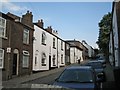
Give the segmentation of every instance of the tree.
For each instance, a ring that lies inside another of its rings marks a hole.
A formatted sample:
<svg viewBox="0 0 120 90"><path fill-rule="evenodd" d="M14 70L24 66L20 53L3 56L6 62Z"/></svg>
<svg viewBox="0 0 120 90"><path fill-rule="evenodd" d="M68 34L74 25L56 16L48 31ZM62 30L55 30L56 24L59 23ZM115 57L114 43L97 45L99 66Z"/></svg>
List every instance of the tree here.
<svg viewBox="0 0 120 90"><path fill-rule="evenodd" d="M112 19L111 16L112 18L110 11L109 13L104 15L102 19L99 23L98 26L99 24L99 34L98 41L96 42L98 45L100 49L100 52L103 53L105 53L103 54L107 57L105 58L108 58L109 44L109 36L111 28L111 23Z"/></svg>

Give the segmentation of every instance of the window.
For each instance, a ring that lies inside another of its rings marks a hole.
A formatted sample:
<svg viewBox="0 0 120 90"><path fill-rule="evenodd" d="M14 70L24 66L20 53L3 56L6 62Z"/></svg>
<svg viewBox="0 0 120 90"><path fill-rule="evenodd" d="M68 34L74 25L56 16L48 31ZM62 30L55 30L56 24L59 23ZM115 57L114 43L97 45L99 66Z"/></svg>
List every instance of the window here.
<svg viewBox="0 0 120 90"><path fill-rule="evenodd" d="M55 59L56 59L54 54L53 57L53 66L55 66Z"/></svg>
<svg viewBox="0 0 120 90"><path fill-rule="evenodd" d="M37 65L37 56L35 56L35 65Z"/></svg>
<svg viewBox="0 0 120 90"><path fill-rule="evenodd" d="M45 45L46 45L46 35L43 31L42 36L42 44Z"/></svg>
<svg viewBox="0 0 120 90"><path fill-rule="evenodd" d="M41 60L42 66L46 66L46 54L44 53L42 53L42 62Z"/></svg>
<svg viewBox="0 0 120 90"><path fill-rule="evenodd" d="M0 17L0 37L5 37L6 29L6 20L4 18Z"/></svg>
<svg viewBox="0 0 120 90"><path fill-rule="evenodd" d="M61 64L63 64L63 54L61 54Z"/></svg>
<svg viewBox="0 0 120 90"><path fill-rule="evenodd" d="M23 51L23 68L28 68L29 66L29 52L27 51Z"/></svg>
<svg viewBox="0 0 120 90"><path fill-rule="evenodd" d="M63 41L61 41L61 50L63 50Z"/></svg>
<svg viewBox="0 0 120 90"><path fill-rule="evenodd" d="M4 56L4 50L2 49L0 49L0 68L3 68Z"/></svg>
<svg viewBox="0 0 120 90"><path fill-rule="evenodd" d="M53 48L55 48L55 38L53 38Z"/></svg>
<svg viewBox="0 0 120 90"><path fill-rule="evenodd" d="M24 29L23 39L23 43L28 44L29 44L29 30L28 29Z"/></svg>

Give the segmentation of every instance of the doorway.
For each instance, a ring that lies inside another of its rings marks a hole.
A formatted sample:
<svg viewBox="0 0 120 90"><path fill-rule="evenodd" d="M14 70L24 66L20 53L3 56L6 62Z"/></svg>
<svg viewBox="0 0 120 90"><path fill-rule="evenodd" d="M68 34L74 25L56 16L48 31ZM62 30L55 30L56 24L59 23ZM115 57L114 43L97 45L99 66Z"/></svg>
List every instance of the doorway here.
<svg viewBox="0 0 120 90"><path fill-rule="evenodd" d="M51 68L51 56L49 54L49 71Z"/></svg>
<svg viewBox="0 0 120 90"><path fill-rule="evenodd" d="M15 49L13 55L13 62L12 71L12 75L18 75L18 71L19 59L19 53L17 49Z"/></svg>
<svg viewBox="0 0 120 90"><path fill-rule="evenodd" d="M17 54L14 54L13 57L13 70L12 74L14 75L18 74L16 73L17 71Z"/></svg>

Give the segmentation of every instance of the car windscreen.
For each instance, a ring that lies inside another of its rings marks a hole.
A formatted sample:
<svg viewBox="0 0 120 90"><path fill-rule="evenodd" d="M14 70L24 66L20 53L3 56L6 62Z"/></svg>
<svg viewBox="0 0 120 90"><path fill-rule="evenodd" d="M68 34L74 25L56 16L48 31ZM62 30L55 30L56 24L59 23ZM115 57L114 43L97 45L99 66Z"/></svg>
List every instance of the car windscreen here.
<svg viewBox="0 0 120 90"><path fill-rule="evenodd" d="M71 82L76 83L85 83L89 82L87 83L93 82L93 75L91 71L90 70L86 70L74 69L66 69L60 76L58 80L60 82L66 82L70 83L68 82L73 83Z"/></svg>
<svg viewBox="0 0 120 90"><path fill-rule="evenodd" d="M92 66L94 69L98 69L102 68L102 63L100 62L90 62L92 63L88 63L88 65Z"/></svg>

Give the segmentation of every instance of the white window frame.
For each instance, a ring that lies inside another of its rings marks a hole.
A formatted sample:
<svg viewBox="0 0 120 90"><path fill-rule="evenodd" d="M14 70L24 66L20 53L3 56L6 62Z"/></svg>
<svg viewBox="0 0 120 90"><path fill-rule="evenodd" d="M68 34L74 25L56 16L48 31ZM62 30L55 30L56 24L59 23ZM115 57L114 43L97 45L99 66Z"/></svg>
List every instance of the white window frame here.
<svg viewBox="0 0 120 90"><path fill-rule="evenodd" d="M55 38L53 38L53 48L55 48Z"/></svg>
<svg viewBox="0 0 120 90"><path fill-rule="evenodd" d="M61 54L61 64L64 64L63 59L63 54Z"/></svg>
<svg viewBox="0 0 120 90"><path fill-rule="evenodd" d="M54 53L53 58L53 66L55 66L56 55Z"/></svg>
<svg viewBox="0 0 120 90"><path fill-rule="evenodd" d="M2 53L0 53L0 60L2 60L1 63L0 69L2 69L4 65L3 66L4 62L4 50L0 48L0 51L2 51Z"/></svg>
<svg viewBox="0 0 120 90"><path fill-rule="evenodd" d="M5 37L6 35L6 19L5 19L1 17L0 18L1 22L0 20L0 30L3 29L3 33L0 33L0 37ZM5 22L3 27L2 22L3 20Z"/></svg>
<svg viewBox="0 0 120 90"><path fill-rule="evenodd" d="M29 57L30 55L28 51L23 51L23 62L22 67L24 68L28 68L29 66ZM26 58L26 62L25 60Z"/></svg>
<svg viewBox="0 0 120 90"><path fill-rule="evenodd" d="M24 31L23 31L23 43L25 43L25 44L29 44L29 30L28 29L24 29ZM25 38L25 34L27 34L27 37ZM28 38L26 39L26 38Z"/></svg>
<svg viewBox="0 0 120 90"><path fill-rule="evenodd" d="M61 39L61 50L63 50L63 41Z"/></svg>
<svg viewBox="0 0 120 90"><path fill-rule="evenodd" d="M43 51L41 59L41 64L42 66L46 66L46 60L47 58L45 53Z"/></svg>
<svg viewBox="0 0 120 90"><path fill-rule="evenodd" d="M45 32L42 32L42 42L41 40L42 44L46 44L46 36Z"/></svg>

